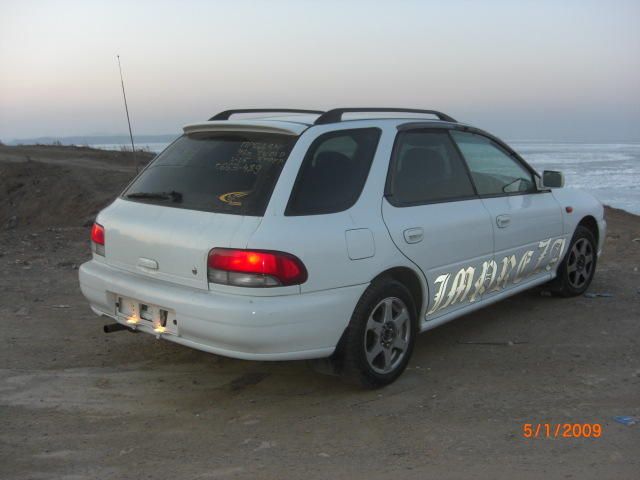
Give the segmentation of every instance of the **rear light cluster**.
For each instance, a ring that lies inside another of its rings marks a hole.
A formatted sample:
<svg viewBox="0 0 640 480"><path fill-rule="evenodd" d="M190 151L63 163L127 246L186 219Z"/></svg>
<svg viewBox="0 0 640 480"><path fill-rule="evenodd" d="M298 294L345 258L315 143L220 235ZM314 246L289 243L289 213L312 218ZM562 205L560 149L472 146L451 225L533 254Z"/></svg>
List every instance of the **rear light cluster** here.
<svg viewBox="0 0 640 480"><path fill-rule="evenodd" d="M98 223L94 223L91 232L91 244L93 252L98 255L105 256L105 236L104 227Z"/></svg>
<svg viewBox="0 0 640 480"><path fill-rule="evenodd" d="M271 287L292 285L304 283L307 279L307 271L300 259L290 254L276 251L254 250L244 250L221 248L214 248L208 254L208 281L214 283L247 287Z"/></svg>

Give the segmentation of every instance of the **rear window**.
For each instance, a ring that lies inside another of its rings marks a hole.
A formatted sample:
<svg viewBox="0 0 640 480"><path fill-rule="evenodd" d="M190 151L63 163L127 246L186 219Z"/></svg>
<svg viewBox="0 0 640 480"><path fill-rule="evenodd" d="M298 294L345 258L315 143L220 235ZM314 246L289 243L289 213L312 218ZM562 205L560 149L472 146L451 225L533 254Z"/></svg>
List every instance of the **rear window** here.
<svg viewBox="0 0 640 480"><path fill-rule="evenodd" d="M185 135L179 138L157 157L129 187L122 196L128 200L202 211L255 216L263 215L283 166L297 137L275 134L210 132Z"/></svg>

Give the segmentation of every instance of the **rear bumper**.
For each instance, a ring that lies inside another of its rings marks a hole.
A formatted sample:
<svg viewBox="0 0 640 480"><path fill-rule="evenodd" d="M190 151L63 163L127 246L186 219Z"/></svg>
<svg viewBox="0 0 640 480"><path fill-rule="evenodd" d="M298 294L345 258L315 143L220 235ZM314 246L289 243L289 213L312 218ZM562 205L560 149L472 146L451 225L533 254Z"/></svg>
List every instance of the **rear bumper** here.
<svg viewBox="0 0 640 480"><path fill-rule="evenodd" d="M230 357L251 360L287 360L319 358L331 355L349 321L357 302L367 285L359 285L303 294L275 296L256 296L234 295L190 288L126 272L92 260L82 265L79 270L80 288L95 313L123 322L116 314L115 302L118 295L124 296L173 310L177 321L177 334L157 334L150 326L138 325L138 329L177 343L208 352Z"/></svg>

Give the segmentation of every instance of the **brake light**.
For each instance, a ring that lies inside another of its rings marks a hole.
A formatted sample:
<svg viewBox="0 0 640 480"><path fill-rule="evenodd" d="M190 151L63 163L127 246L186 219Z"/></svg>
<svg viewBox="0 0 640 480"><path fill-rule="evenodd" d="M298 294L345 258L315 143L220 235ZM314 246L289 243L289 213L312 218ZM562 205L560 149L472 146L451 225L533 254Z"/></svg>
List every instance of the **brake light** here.
<svg viewBox="0 0 640 480"><path fill-rule="evenodd" d="M307 271L302 261L293 255L284 252L260 250L245 250L221 248L214 248L208 254L208 280L213 283L250 287L268 287L294 285L304 283L307 279Z"/></svg>
<svg viewBox="0 0 640 480"><path fill-rule="evenodd" d="M91 239L92 251L98 255L105 256L105 236L104 227L98 223L94 223L91 232Z"/></svg>

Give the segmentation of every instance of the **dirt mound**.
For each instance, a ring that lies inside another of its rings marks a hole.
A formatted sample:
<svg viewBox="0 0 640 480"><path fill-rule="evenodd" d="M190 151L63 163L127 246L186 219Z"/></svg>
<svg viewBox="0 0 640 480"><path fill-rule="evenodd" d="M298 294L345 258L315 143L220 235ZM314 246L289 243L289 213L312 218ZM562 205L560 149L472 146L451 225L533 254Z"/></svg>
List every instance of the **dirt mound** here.
<svg viewBox="0 0 640 480"><path fill-rule="evenodd" d="M93 151L98 152L95 157L86 157L88 149L78 149L71 147L0 147L0 190L3 200L0 204L0 228L11 228L28 226L41 227L54 227L81 226L91 221L98 211L111 202L133 177L135 173L130 160L125 164L125 154L119 152ZM145 163L153 156L147 154L142 156Z"/></svg>

